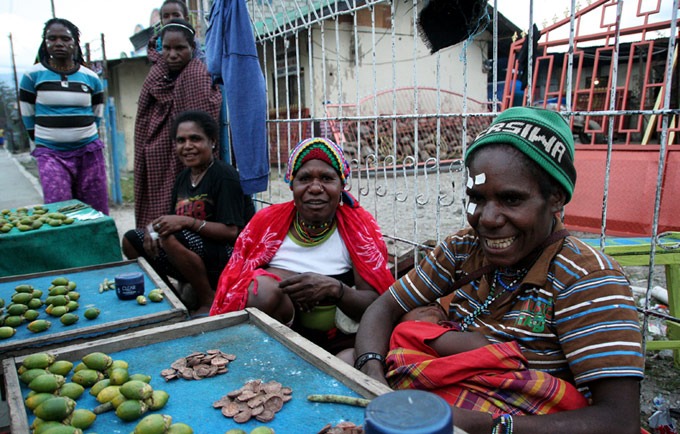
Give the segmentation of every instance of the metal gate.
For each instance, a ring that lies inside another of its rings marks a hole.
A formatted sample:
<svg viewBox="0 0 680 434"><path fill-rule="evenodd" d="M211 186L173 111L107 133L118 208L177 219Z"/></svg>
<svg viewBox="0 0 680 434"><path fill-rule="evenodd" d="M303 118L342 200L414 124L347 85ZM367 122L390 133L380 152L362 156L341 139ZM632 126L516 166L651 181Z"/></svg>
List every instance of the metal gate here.
<svg viewBox="0 0 680 434"><path fill-rule="evenodd" d="M650 313L650 295L655 276L659 229L677 230L680 201L672 198L672 189L680 187L679 103L676 37L678 0L667 1L624 0L589 0L586 7L578 8L573 0L564 20L520 30L498 13L497 0L490 1L486 17L490 23L458 44L431 54L418 32L418 15L426 1L330 0L248 0L248 4L267 86L269 112L268 131L272 169L270 188L257 199L272 204L292 198L282 179L289 150L302 138L320 134L332 138L342 146L352 165L350 191L377 217L396 263L406 255L412 266L420 252L466 224L463 208L464 188L461 182L461 152L502 108L518 104L537 105L557 110L569 118L577 141L577 158L591 165L579 169L580 182L575 197L584 196L583 215L575 208L568 208L567 216L577 228L593 232L603 247L610 232L643 235L651 239L646 302L642 309L646 326ZM633 151L631 165L619 170L617 158ZM625 176L630 168L645 171L645 182ZM632 207L645 211L631 218L626 214ZM631 195L642 194L631 208ZM629 218L644 220L628 227ZM675 300L676 313L680 311L680 300Z"/></svg>

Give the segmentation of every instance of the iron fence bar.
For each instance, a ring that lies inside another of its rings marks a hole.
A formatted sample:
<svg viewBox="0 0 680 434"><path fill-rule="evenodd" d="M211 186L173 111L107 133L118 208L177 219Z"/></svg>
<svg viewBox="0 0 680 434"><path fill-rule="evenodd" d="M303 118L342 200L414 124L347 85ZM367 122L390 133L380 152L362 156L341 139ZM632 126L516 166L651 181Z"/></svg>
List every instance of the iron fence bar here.
<svg viewBox="0 0 680 434"><path fill-rule="evenodd" d="M645 298L645 310L647 314L643 319L643 330L647 331L649 310L653 282L652 278L654 273L656 249L660 242L658 234L658 229L661 201L662 188L666 165L666 153L668 145L668 116L662 116L662 128L660 140L659 158L659 162L657 174L657 185L654 204L652 228L652 241L650 244L650 260L648 270L648 275L647 290ZM666 110L670 107L671 89L673 70L677 61L677 47L676 43L677 31L677 13L679 5L679 0L674 0L673 5L670 33L666 64L665 77L666 88L661 91L665 92L663 105ZM643 339L643 352L646 348L646 339Z"/></svg>

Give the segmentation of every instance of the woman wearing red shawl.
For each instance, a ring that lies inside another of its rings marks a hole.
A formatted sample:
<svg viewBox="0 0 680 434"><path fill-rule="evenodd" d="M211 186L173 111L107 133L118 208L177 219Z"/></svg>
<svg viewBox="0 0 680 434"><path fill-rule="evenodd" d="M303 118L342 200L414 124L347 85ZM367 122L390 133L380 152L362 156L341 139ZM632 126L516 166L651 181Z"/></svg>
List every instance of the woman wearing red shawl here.
<svg viewBox="0 0 680 434"><path fill-rule="evenodd" d="M354 335L341 332L336 328L333 318L336 309L356 321L360 320L365 310L394 280L387 263L387 249L380 230L373 216L361 207L344 189L351 172L341 149L332 141L322 138L312 138L300 142L291 152L285 178L293 192L293 201L267 207L258 212L242 232L236 243L229 263L221 275L211 313L213 315L255 307L294 329L309 339L334 353L352 346Z"/></svg>
<svg viewBox="0 0 680 434"><path fill-rule="evenodd" d="M157 217L167 214L173 208L170 202L172 187L177 176L183 167L176 155L170 133L172 122L177 114L187 110L203 110L217 119L220 111L222 98L219 89L214 86L205 66L199 59L192 57L196 44L194 38L195 31L189 23L180 19L172 19L161 29L162 52L149 51L149 58L154 63L143 85L140 95L135 125L135 152L134 175L135 217L137 228L143 228ZM220 155L216 149L214 155Z"/></svg>

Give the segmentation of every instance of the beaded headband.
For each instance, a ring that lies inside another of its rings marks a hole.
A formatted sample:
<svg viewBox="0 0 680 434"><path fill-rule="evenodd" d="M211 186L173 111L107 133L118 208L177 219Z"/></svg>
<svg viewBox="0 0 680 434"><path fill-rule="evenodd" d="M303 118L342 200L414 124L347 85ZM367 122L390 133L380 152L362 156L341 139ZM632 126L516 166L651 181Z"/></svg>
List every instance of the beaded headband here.
<svg viewBox="0 0 680 434"><path fill-rule="evenodd" d="M301 141L291 152L288 162L288 167L284 179L292 187L292 182L297 172L304 163L311 160L320 160L325 162L334 168L338 174L343 185L345 186L350 175L350 168L344 156L342 149L329 139L317 137Z"/></svg>

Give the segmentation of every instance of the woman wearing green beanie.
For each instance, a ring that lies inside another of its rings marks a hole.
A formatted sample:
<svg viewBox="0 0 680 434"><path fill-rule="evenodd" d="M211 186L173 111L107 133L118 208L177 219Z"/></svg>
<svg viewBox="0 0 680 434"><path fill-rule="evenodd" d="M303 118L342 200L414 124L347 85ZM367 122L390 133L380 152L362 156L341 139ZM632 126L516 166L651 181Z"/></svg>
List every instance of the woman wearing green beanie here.
<svg viewBox="0 0 680 434"><path fill-rule="evenodd" d="M464 157L467 170L467 216L470 227L448 237L433 250L413 270L392 285L364 313L356 339L356 368L387 384L427 389L440 395L454 407L454 425L471 433L589 433L639 433L639 382L643 376L644 361L638 317L630 286L619 264L568 233L559 218L564 205L572 198L576 179L573 138L568 124L558 112L517 106L503 112L471 143ZM404 313L451 294L448 317L457 330L481 332L491 343L479 349L451 356L446 373L425 374L432 355L423 354L423 361L397 371L398 358L388 351L391 331ZM545 387L522 387L516 381L492 385L475 379L512 365L534 371L539 385L546 385L556 378L575 384L587 400L587 407L564 410L564 391ZM538 392L545 398L544 405L527 405L524 396L535 398Z"/></svg>

